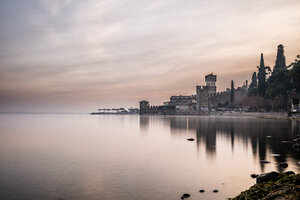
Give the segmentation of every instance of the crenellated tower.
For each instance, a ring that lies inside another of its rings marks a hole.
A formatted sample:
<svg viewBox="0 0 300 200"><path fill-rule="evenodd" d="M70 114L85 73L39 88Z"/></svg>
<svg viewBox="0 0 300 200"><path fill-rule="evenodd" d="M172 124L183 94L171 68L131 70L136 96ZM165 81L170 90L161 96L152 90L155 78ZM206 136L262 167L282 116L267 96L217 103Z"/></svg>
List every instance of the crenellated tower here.
<svg viewBox="0 0 300 200"><path fill-rule="evenodd" d="M205 76L205 80L206 84L205 86L196 86L197 111L199 112L204 108L209 109L210 105L209 104L209 100L210 96L216 94L216 84L217 76L212 73L210 74Z"/></svg>

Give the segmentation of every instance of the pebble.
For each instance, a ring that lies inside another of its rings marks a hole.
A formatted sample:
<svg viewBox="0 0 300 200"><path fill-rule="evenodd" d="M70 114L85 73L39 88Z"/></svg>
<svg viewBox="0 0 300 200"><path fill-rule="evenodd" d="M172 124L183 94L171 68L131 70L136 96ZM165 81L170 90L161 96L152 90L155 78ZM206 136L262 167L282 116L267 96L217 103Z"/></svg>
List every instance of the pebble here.
<svg viewBox="0 0 300 200"><path fill-rule="evenodd" d="M181 198L182 199L189 198L190 196L191 195L186 193L182 195Z"/></svg>
<svg viewBox="0 0 300 200"><path fill-rule="evenodd" d="M271 163L270 162L265 160L261 160L260 163L265 164Z"/></svg>

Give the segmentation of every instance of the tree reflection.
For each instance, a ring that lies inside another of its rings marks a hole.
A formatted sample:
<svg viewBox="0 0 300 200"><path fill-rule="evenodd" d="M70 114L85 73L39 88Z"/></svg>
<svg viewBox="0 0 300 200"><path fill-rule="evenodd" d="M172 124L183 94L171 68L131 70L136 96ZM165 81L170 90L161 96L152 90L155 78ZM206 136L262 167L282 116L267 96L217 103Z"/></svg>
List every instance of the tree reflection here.
<svg viewBox="0 0 300 200"><path fill-rule="evenodd" d="M192 116L188 117L174 116L161 118L164 122L164 124L169 124L171 132L171 135L193 133L195 134L197 149L199 149L200 145L205 145L206 155L212 160L215 156L217 147L217 139L220 135L228 138L231 144L232 154L234 151L235 140L241 140L245 149L248 149L248 143L250 146L254 159L258 161L265 160L270 156L274 156L276 163L286 162L288 158L292 158L292 159L296 166L300 158L299 153L293 151L291 147L293 140L299 132L299 121L277 120L271 120L251 118L213 117L198 117ZM264 164L260 163L261 171L264 171ZM141 122L141 127L144 126L145 118L139 122ZM278 168L278 171L283 170Z"/></svg>

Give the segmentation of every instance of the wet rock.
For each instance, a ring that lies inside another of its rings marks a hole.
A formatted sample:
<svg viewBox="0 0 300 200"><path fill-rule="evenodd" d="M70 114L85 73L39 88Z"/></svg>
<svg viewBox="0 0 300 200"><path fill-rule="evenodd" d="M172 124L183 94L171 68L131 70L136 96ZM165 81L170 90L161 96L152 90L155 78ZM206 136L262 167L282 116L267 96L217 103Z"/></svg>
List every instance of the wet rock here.
<svg viewBox="0 0 300 200"><path fill-rule="evenodd" d="M247 199L256 200L260 199L269 200L293 200L300 199L300 192L299 188L300 180L300 174L295 174L297 175L292 175L288 176L286 175L282 176L280 175L278 180L270 183L255 184L245 191L241 192L240 195L239 195L232 199L233 200L243 200Z"/></svg>
<svg viewBox="0 0 300 200"><path fill-rule="evenodd" d="M282 155L280 154L269 154L274 157L278 157Z"/></svg>
<svg viewBox="0 0 300 200"><path fill-rule="evenodd" d="M182 199L189 198L190 196L190 194L186 193L182 195L181 198Z"/></svg>
<svg viewBox="0 0 300 200"><path fill-rule="evenodd" d="M266 164L271 163L269 161L265 160L261 160L260 163L262 164Z"/></svg>
<svg viewBox="0 0 300 200"><path fill-rule="evenodd" d="M253 178L255 178L259 176L258 174L251 174L250 176Z"/></svg>
<svg viewBox="0 0 300 200"><path fill-rule="evenodd" d="M287 168L288 166L288 164L286 163L279 163L278 166L280 168Z"/></svg>
<svg viewBox="0 0 300 200"><path fill-rule="evenodd" d="M198 192L203 193L206 191L202 189Z"/></svg>
<svg viewBox="0 0 300 200"><path fill-rule="evenodd" d="M296 142L300 142L300 138L295 138L294 141Z"/></svg>
<svg viewBox="0 0 300 200"><path fill-rule="evenodd" d="M300 144L296 143L293 145L292 144L292 148L297 151L300 151Z"/></svg>
<svg viewBox="0 0 300 200"><path fill-rule="evenodd" d="M212 191L215 193L220 192L216 189Z"/></svg>
<svg viewBox="0 0 300 200"><path fill-rule="evenodd" d="M290 175L294 175L296 174L292 171L288 171L283 174Z"/></svg>
<svg viewBox="0 0 300 200"><path fill-rule="evenodd" d="M194 138L188 138L190 139L186 139L189 141L194 141Z"/></svg>
<svg viewBox="0 0 300 200"><path fill-rule="evenodd" d="M256 183L258 183L267 182L272 180L274 181L278 179L279 173L278 173L274 171L271 172L267 173L266 173L259 175L256 179Z"/></svg>

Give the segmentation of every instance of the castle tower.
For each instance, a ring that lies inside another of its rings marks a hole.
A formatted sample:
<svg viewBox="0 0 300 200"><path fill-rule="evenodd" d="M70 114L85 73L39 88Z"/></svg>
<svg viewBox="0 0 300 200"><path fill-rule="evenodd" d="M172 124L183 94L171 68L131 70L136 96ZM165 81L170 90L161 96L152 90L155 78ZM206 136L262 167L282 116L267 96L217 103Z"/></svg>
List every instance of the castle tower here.
<svg viewBox="0 0 300 200"><path fill-rule="evenodd" d="M215 94L216 92L216 83L217 77L215 74L214 76L212 72L211 74L205 76L205 80L207 89L209 94Z"/></svg>
<svg viewBox="0 0 300 200"><path fill-rule="evenodd" d="M209 111L210 103L210 96L214 94L216 94L216 84L217 76L212 73L210 74L205 76L205 78L206 86L196 86L196 90L197 110L199 113L201 110L202 109L206 110L208 109Z"/></svg>
<svg viewBox="0 0 300 200"><path fill-rule="evenodd" d="M149 112L149 106L150 108L149 103L149 102L144 100L142 101L140 101L140 114L143 114Z"/></svg>

